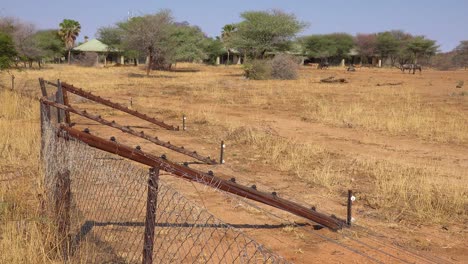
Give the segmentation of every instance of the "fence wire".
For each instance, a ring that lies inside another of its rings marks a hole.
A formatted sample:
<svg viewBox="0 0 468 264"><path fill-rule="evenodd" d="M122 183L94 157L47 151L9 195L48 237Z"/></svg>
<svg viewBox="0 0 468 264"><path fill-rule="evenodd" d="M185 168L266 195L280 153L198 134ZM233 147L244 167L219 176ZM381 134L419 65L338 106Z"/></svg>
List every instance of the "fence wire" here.
<svg viewBox="0 0 468 264"><path fill-rule="evenodd" d="M57 199L59 175L69 171L71 196L69 232L70 241L68 258L71 262L88 263L141 263L142 259L149 171L148 170L120 157L92 148L83 143L73 139L66 140L62 137L57 137L56 120L47 118L46 107L42 107L42 121L43 149L42 154L45 171L45 182L48 208L54 208ZM232 227L216 218L207 211L195 205L167 184L164 180L160 179L157 194L156 220L153 259L155 263L287 263L287 261L271 252L239 230ZM51 113L52 118L57 113Z"/></svg>

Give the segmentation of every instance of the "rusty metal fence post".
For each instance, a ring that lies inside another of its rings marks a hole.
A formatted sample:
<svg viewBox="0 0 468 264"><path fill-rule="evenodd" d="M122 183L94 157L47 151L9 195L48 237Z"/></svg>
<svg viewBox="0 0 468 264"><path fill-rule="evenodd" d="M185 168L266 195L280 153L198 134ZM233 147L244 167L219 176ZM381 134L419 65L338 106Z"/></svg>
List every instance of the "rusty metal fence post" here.
<svg viewBox="0 0 468 264"><path fill-rule="evenodd" d="M145 225L144 237L143 256L142 264L152 264L153 262L154 233L155 231L156 218L157 196L158 191L159 171L159 167L153 167L155 168L150 168L149 173L148 186L147 203Z"/></svg>
<svg viewBox="0 0 468 264"><path fill-rule="evenodd" d="M57 228L57 237L59 241L58 246L64 260L66 261L68 258L70 237L69 233L70 225L70 217L71 195L71 190L70 171L66 170L63 172L58 172L56 176L55 203L55 217Z"/></svg>

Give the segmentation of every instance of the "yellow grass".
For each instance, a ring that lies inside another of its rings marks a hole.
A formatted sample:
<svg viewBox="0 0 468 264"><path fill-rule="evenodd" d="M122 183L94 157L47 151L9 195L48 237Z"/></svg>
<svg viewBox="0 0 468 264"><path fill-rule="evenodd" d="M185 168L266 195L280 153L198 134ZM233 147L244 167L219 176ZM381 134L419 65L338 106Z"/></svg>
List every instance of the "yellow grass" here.
<svg viewBox="0 0 468 264"><path fill-rule="evenodd" d="M27 98L6 90L0 90L0 212L0 263L52 263L51 257L54 252L53 243L55 239L51 230L52 223L41 216L40 208L42 189L42 176L39 161L39 141L38 104L36 100Z"/></svg>
<svg viewBox="0 0 468 264"><path fill-rule="evenodd" d="M335 196L350 188L357 191L358 198L375 210L378 218L400 223L462 223L468 221L468 181L466 171L440 169L429 163L416 164L383 157L371 159L354 158L332 151L325 145L318 145L279 135L269 128L265 119L274 119L276 115L285 118L372 133L382 136L398 136L426 142L464 146L468 143L468 116L466 112L467 98L462 96L451 99L453 103L447 103L435 97L429 98L412 84L389 88L375 87L375 81L369 78L369 85L358 86L352 83L339 86L318 83L319 79L331 74L325 73L321 76L313 75L302 69L300 79L293 81L250 81L242 79L240 67L212 67L193 65L183 65L197 71L189 72L153 72L150 78L143 77L144 72L134 67L106 68L88 68L56 66L40 71L27 71L15 73L19 90L38 95L37 78L60 79L128 105L131 97L135 108L160 116L174 123L179 122L182 114L187 114L189 122L188 135L198 137L208 144L216 144L222 139L229 141L230 152L243 152L245 157L256 159L291 177ZM2 166L13 169L23 168L23 174L35 179L26 183L24 189L12 190L0 189L0 198L22 204L20 208L37 208L36 187L41 185L38 173L38 106L32 101L7 92L2 92L0 111L0 142ZM37 239L43 239L33 226L30 234L23 236L12 225L13 214L22 219L35 217L30 211L16 209L3 214L2 222L7 214L7 224L1 227L10 232L0 240L0 249L4 250L7 244L17 244L16 250L45 252L35 256L43 260L47 258L46 248L38 248ZM8 76L2 74L0 83L7 87L9 81ZM246 117L227 118L228 113L235 117L236 110ZM22 240L30 243L20 243L14 239L16 234ZM377 75L386 71L368 72ZM267 118L263 117L265 113L272 114ZM231 155L231 159L243 159Z"/></svg>

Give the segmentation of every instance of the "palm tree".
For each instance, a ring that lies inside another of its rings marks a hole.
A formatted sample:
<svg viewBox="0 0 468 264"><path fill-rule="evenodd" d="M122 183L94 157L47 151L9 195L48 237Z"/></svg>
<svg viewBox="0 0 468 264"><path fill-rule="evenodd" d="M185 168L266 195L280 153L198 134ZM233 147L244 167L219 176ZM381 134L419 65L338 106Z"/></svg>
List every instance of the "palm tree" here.
<svg viewBox="0 0 468 264"><path fill-rule="evenodd" d="M60 28L58 33L61 37L63 40L68 51L68 64L70 64L71 53L71 49L74 47L76 38L77 38L80 32L81 28L81 26L79 22L74 20L69 19L65 19L59 24Z"/></svg>
<svg viewBox="0 0 468 264"><path fill-rule="evenodd" d="M227 51L228 56L227 57L226 65L228 64L230 55L230 48L233 34L237 29L236 25L234 24L228 24L224 26L223 29L221 37Z"/></svg>

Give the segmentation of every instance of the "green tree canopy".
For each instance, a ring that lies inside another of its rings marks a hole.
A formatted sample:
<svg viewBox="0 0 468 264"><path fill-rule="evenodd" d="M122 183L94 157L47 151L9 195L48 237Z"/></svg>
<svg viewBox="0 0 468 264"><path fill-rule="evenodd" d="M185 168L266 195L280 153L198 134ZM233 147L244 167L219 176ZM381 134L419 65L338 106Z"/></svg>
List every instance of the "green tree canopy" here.
<svg viewBox="0 0 468 264"><path fill-rule="evenodd" d="M304 37L300 40L307 55L314 57L325 59L325 58L334 57L344 58L350 56L348 55L354 44L354 40L352 36L348 34L344 33L332 33L334 34L320 35L313 35Z"/></svg>
<svg viewBox="0 0 468 264"><path fill-rule="evenodd" d="M304 50L308 56L324 59L337 55L337 48L333 40L325 35L312 35L302 38L301 40Z"/></svg>
<svg viewBox="0 0 468 264"><path fill-rule="evenodd" d="M204 47L205 43L205 35L198 26L192 26L187 23L175 23L171 34L171 38L175 48L174 55L171 61L177 62L178 61L189 61L191 62L204 59L205 57Z"/></svg>
<svg viewBox="0 0 468 264"><path fill-rule="evenodd" d="M81 30L81 26L79 22L74 20L69 19L65 19L59 24L60 28L58 32L59 36L61 37L65 44L65 46L68 51L68 62L70 65L71 53L71 49L74 47L76 39L78 36Z"/></svg>
<svg viewBox="0 0 468 264"><path fill-rule="evenodd" d="M210 38L206 38L205 41L204 47L204 51L206 55L206 61L211 64L215 64L216 62L217 57L221 56L224 52L224 47L222 41L218 38L214 39Z"/></svg>
<svg viewBox="0 0 468 264"><path fill-rule="evenodd" d="M423 58L427 58L434 55L437 51L439 46L437 44L436 46L436 41L428 39L423 36L417 36L410 39L405 43L405 47L407 51L411 54L416 61Z"/></svg>
<svg viewBox="0 0 468 264"><path fill-rule="evenodd" d="M276 10L271 11L249 11L241 14L243 21L236 25L237 29L233 41L235 47L241 49L249 55L257 58L264 57L265 53L271 51L277 51L286 50L293 39L297 34L305 28L306 24L299 21L294 14L288 14L284 12Z"/></svg>
<svg viewBox="0 0 468 264"><path fill-rule="evenodd" d="M0 31L0 70L8 69L11 65L15 58L17 54L13 40L11 36L5 33Z"/></svg>
<svg viewBox="0 0 468 264"><path fill-rule="evenodd" d="M52 29L50 30L42 30L35 33L33 37L36 44L40 50L41 56L48 59L53 59L59 57L63 55L65 51L64 47L64 43L58 34L57 30Z"/></svg>
<svg viewBox="0 0 468 264"><path fill-rule="evenodd" d="M394 36L391 32L381 32L383 33L378 33L376 39L376 52L380 55L382 59L391 58L395 58L400 50L401 46L401 41Z"/></svg>
<svg viewBox="0 0 468 264"><path fill-rule="evenodd" d="M455 53L453 60L456 65L467 68L466 67L468 66L468 40L463 40L465 41L461 41L459 45L454 49L454 53Z"/></svg>

